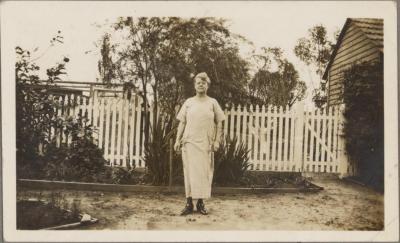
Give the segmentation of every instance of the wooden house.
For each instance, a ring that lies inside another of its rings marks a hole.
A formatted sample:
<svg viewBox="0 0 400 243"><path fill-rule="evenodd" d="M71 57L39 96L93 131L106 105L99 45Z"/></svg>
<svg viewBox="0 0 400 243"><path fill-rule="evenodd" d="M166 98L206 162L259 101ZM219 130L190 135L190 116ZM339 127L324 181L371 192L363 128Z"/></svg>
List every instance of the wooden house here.
<svg viewBox="0 0 400 243"><path fill-rule="evenodd" d="M331 58L323 75L323 79L327 81L327 98L328 106L342 104L343 82L343 77L344 71L356 63L364 62L383 61L383 31L383 19L363 18L348 18L345 23L338 38L337 43L332 53Z"/></svg>

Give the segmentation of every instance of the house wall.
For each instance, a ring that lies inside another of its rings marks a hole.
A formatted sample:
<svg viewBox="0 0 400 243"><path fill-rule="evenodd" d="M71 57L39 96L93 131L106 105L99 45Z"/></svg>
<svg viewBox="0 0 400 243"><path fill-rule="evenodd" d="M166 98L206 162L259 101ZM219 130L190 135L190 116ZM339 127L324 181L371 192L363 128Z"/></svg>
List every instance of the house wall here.
<svg viewBox="0 0 400 243"><path fill-rule="evenodd" d="M328 74L328 105L336 105L342 103L343 83L343 79L344 71L356 63L366 61L372 61L379 60L380 56L379 49L375 46L373 42L367 38L365 34L353 24L351 24L347 30L333 62Z"/></svg>

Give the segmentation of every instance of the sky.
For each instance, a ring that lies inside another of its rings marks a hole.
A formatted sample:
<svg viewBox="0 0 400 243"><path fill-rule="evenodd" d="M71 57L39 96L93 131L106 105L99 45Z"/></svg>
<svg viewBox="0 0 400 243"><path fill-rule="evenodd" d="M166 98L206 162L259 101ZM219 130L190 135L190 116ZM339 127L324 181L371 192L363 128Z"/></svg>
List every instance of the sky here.
<svg viewBox="0 0 400 243"><path fill-rule="evenodd" d="M256 49L263 47L281 47L284 51L284 56L294 64L300 75L300 79L306 82L308 89L306 103L311 102L311 90L318 86L318 78L314 72L300 61L293 53L293 49L298 39L307 36L308 29L318 24L323 24L327 28L328 36L332 41L335 30L340 30L348 17L383 17L385 12L381 2L311 2L265 2L261 1L253 2L155 2L108 2L104 1L78 2L74 1L66 2L16 2L7 2L2 4L3 14L7 8L7 13L3 22L6 27L5 32L10 35L13 44L29 50L39 49L31 55L35 58L41 57L35 61L43 70L60 60L65 56L71 58L67 66L67 75L63 80L94 82L98 76L97 63L99 59L99 48L95 46L105 28L98 25L112 22L119 16L170 16L193 17L221 17L227 19L229 28L232 32L239 34L254 43ZM55 36L59 29L64 39L64 43L49 47L51 38ZM246 53L247 49L243 46L242 53Z"/></svg>

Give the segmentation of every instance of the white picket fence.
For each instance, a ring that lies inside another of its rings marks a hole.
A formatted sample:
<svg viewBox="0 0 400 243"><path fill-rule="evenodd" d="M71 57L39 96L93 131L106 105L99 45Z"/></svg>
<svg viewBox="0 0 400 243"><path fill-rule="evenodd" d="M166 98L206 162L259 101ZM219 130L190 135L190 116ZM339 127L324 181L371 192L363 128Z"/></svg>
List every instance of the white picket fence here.
<svg viewBox="0 0 400 243"><path fill-rule="evenodd" d="M57 115L66 117L70 116L75 117L79 114L87 118L89 123L93 125L95 133L94 134L95 141L99 148L103 149L104 153L104 158L108 161L111 166L127 166L129 165L139 167L145 167L142 159L144 152L144 113L142 105L142 99L136 96L129 99L124 98L120 96L108 96L103 97L96 95L92 97L76 96L72 95L59 96L59 104L62 104L57 110ZM57 136L57 143L70 143L70 138L59 131L52 130L52 136Z"/></svg>
<svg viewBox="0 0 400 243"><path fill-rule="evenodd" d="M305 111L304 104L301 103L292 109L288 107L262 106L263 107L255 106L246 107L237 106L225 111L228 119L223 124L225 134L229 134L230 137L236 136L249 148L250 154L251 170L277 171L325 172L328 173L354 174L354 169L348 162L345 150L345 141L343 137L343 123L344 119L341 110L337 107L332 107L325 109L310 111Z"/></svg>
<svg viewBox="0 0 400 243"><path fill-rule="evenodd" d="M306 111L301 103L292 109L288 107L262 106L248 107L232 106L229 110L225 110L226 119L223 123L224 135L235 136L247 146L250 151L251 170L274 171L321 172L331 173L350 174L354 173L354 169L349 165L344 149L344 139L342 135L343 118L342 113L337 107L331 107L327 110ZM138 167L146 167L143 160L144 148L144 115L141 98L134 96L130 99L124 98L122 94L117 96L101 97L97 92L93 92L94 96L90 97L67 95L59 98L59 102L67 107L68 103L75 102L77 106L70 108L60 107L57 111L58 116L75 116L79 114L85 115L97 130L95 137L98 146L104 150L104 158L113 166L121 166L134 165ZM68 143L68 139L59 132L52 130L53 136L57 135L58 143ZM151 117L152 112L148 112Z"/></svg>

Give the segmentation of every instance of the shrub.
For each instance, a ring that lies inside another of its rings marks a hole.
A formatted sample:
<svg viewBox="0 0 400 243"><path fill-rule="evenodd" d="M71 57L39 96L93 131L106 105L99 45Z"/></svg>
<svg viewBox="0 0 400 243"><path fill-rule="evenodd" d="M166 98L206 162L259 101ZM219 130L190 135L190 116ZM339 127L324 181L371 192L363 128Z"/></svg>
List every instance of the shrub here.
<svg viewBox="0 0 400 243"><path fill-rule="evenodd" d="M346 137L346 149L351 161L357 164L361 178L366 183L383 189L384 160L384 126L383 93L383 63L377 62L375 63L362 63L354 65L344 73L344 93L343 97L345 105L345 110L344 114L346 121L344 128L344 132Z"/></svg>
<svg viewBox="0 0 400 243"><path fill-rule="evenodd" d="M86 123L88 121L80 116L77 118L68 118L65 125L66 129L65 134L71 136L71 142L69 145L63 144L59 147L56 146L55 142L51 143L47 149L44 158L45 163L44 170L46 179L76 181L93 182L97 182L101 180L101 175L105 173L105 169L107 161L103 158L103 153L93 141L93 129L91 125Z"/></svg>
<svg viewBox="0 0 400 243"><path fill-rule="evenodd" d="M148 171L148 176L151 183L155 185L167 185L169 181L169 167L170 139L173 138L176 128L173 128L167 131L168 124L163 123L161 118L159 118L156 123L152 126L150 130L151 132L149 142L145 147L144 156L144 160L146 164ZM179 180L182 174L182 163L179 156L174 153L173 174L172 176L174 181Z"/></svg>
<svg viewBox="0 0 400 243"><path fill-rule="evenodd" d="M215 152L214 159L215 163L214 176L214 183L221 185L228 185L235 184L233 185L241 184L244 175L250 165L248 155L249 151L243 142L238 141L237 137L230 139L228 135L225 140L221 142L219 149Z"/></svg>
<svg viewBox="0 0 400 243"><path fill-rule="evenodd" d="M17 61L15 65L16 89L16 142L17 174L17 178L40 176L43 165L40 157L42 153L40 146L46 146L50 141L49 132L51 127L54 127L56 118L54 113L55 101L52 95L47 91L51 86L55 86L54 81L60 80L59 76L65 74L65 64L69 61L66 57L62 62L57 64L55 67L47 69L47 82L44 82L39 79L38 72L40 69L31 59L30 52L19 47L16 48Z"/></svg>
<svg viewBox="0 0 400 243"><path fill-rule="evenodd" d="M137 182L137 180L135 174L135 170L131 167L112 167L111 179L112 183L119 184L136 184Z"/></svg>

